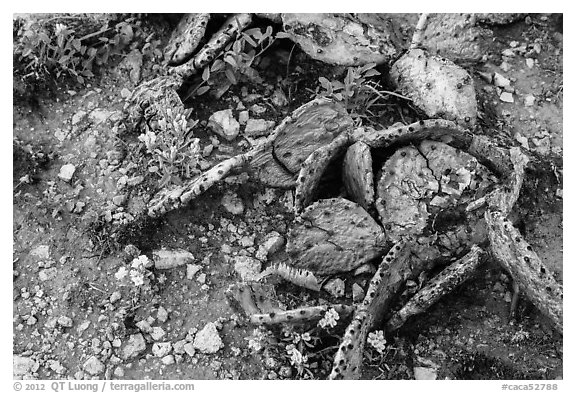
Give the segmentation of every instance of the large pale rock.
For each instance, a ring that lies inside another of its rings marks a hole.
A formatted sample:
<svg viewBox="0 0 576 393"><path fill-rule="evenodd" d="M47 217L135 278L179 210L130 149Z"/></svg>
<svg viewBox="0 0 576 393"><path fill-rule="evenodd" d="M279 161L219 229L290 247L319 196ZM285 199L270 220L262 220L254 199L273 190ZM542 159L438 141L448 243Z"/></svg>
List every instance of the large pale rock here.
<svg viewBox="0 0 576 393"><path fill-rule="evenodd" d="M87 373L93 376L100 374L104 372L105 368L104 364L95 356L91 356L83 365L83 370Z"/></svg>
<svg viewBox="0 0 576 393"><path fill-rule="evenodd" d="M35 360L29 357L17 355L13 355L13 376L16 378L21 378L34 372L38 369L39 365Z"/></svg>
<svg viewBox="0 0 576 393"><path fill-rule="evenodd" d="M261 262L257 259L246 256L239 256L234 259L234 269L240 276L243 281L252 281L257 279L261 270Z"/></svg>

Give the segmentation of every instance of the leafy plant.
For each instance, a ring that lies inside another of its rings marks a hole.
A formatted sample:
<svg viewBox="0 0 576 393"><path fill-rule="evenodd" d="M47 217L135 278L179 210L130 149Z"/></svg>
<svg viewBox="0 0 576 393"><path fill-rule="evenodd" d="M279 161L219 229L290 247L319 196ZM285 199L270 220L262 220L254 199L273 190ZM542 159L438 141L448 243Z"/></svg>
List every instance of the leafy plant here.
<svg viewBox="0 0 576 393"><path fill-rule="evenodd" d="M189 96L206 94L208 91L217 87L215 94L218 99L221 96L233 85L238 84L241 80L246 79L260 84L262 80L256 69L254 68L260 55L270 47L278 36L273 36L272 26L267 26L265 30L258 28L252 28L244 31L239 34L234 41L228 44L223 52L215 59L211 65L204 68L202 75L202 80L192 91Z"/></svg>
<svg viewBox="0 0 576 393"><path fill-rule="evenodd" d="M378 81L375 81L373 77L381 75L375 68L377 63L370 63L363 66L353 67L348 67L343 81L335 80L329 80L324 77L319 77L320 86L315 92L318 96L327 97L342 103L352 116L358 118L364 118L369 115L373 115L372 110L377 104L378 101L386 101L389 95L395 96L406 99L406 97L393 92L382 90Z"/></svg>
<svg viewBox="0 0 576 393"><path fill-rule="evenodd" d="M40 81L44 79L51 79L58 80L65 77L71 77L80 84L84 84L87 79L92 78L97 67L107 64L113 56L121 54L123 50L129 47L136 38L142 38L143 32L133 23L133 19L129 18L125 21L113 22L108 18L103 21L81 16L58 15L53 17L39 18L31 17L15 19L13 28L14 32L14 41L13 54L15 73L25 80ZM153 36L149 35L143 41L142 54L152 57L162 55L158 47L161 41L153 40Z"/></svg>
<svg viewBox="0 0 576 393"><path fill-rule="evenodd" d="M137 138L143 144L149 157L148 162L148 172L158 174L160 187L173 184L181 185L183 179L188 179L200 173L199 164L201 156L199 139L192 137L192 131L198 121L187 122L190 110L182 110L182 113L172 113L175 109L170 108L167 104L159 108L164 113L159 114L157 122L153 125L152 130L142 134Z"/></svg>

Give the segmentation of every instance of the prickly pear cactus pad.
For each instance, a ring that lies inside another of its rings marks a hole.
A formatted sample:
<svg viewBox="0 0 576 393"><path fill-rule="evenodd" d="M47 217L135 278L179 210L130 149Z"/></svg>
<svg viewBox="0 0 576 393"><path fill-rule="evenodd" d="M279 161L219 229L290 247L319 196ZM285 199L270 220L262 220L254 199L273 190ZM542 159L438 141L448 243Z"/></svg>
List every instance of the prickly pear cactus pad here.
<svg viewBox="0 0 576 393"><path fill-rule="evenodd" d="M297 43L308 55L317 60L332 64L351 66L361 65L369 63L384 63L394 58L400 51L403 45L403 39L394 23L393 19L382 16L377 23L364 23L357 17L350 14L311 14L283 14L282 18L285 30L293 41Z"/></svg>
<svg viewBox="0 0 576 393"><path fill-rule="evenodd" d="M497 179L471 155L441 142L429 141L425 140L417 147L410 146L399 149L384 163L378 182L376 207L390 239L394 241L399 240L402 236L420 234L429 223L430 212L469 202L471 196L462 194L468 189L472 196L482 195Z"/></svg>
<svg viewBox="0 0 576 393"><path fill-rule="evenodd" d="M173 31L169 41L164 50L164 57L167 61L168 65L175 66L181 65L191 58L199 43L203 39L210 16L208 13L199 13L197 14L187 14L181 19L177 27Z"/></svg>
<svg viewBox="0 0 576 393"><path fill-rule="evenodd" d="M382 254L385 246L385 237L381 228L374 220L362 207L355 203L341 198L320 200L307 208L288 234L287 251L292 261L294 267L308 270L321 275L328 275L352 270L361 265Z"/></svg>
<svg viewBox="0 0 576 393"><path fill-rule="evenodd" d="M360 141L349 148L345 156L343 166L343 179L346 190L352 200L356 202L367 210L374 202L374 179L372 167L372 158L369 146Z"/></svg>
<svg viewBox="0 0 576 393"><path fill-rule="evenodd" d="M353 125L353 121L341 104L327 100L318 100L316 104L304 107L304 109L295 111L293 115L294 120L279 132L274 142L272 154L286 169L295 174L300 170L302 164L308 156L322 146L328 144L341 133L350 129Z"/></svg>
<svg viewBox="0 0 576 393"><path fill-rule="evenodd" d="M416 106L423 110L429 117L438 117L453 121L467 128L471 128L475 125L477 116L477 108L476 95L473 80L467 71L447 59L430 54L426 51L419 49L414 49L409 51L393 64L390 71L391 82L405 95L411 98Z"/></svg>
<svg viewBox="0 0 576 393"><path fill-rule="evenodd" d="M423 33L423 47L431 53L440 56L448 58L458 63L465 62L478 62L487 52L487 50L492 41L493 34L491 30L485 28L477 25L478 18L473 14L450 13L448 14L430 14L427 23L426 28Z"/></svg>

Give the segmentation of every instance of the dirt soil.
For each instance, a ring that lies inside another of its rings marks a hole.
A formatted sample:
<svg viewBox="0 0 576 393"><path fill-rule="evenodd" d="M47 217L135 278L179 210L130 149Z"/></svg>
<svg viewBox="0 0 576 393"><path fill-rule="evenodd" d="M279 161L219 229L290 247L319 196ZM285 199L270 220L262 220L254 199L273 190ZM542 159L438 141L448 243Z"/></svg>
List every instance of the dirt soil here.
<svg viewBox="0 0 576 393"><path fill-rule="evenodd" d="M112 126L119 119L127 95L139 82L153 78L157 69L144 61L138 79L123 62L116 62L85 86L63 83L51 92L39 92L31 99L13 98L13 355L21 370L16 378L63 379L267 379L327 378L337 342L324 342L321 354L310 348L309 372L300 373L292 366L280 333L269 334L263 351L249 347L254 328L244 321L226 299L226 288L241 279L233 266L239 257L253 257L270 231L285 235L293 218L286 203L286 190L269 189L241 174L226 180L190 204L159 219L144 218L146 203L158 188L158 178L147 172L136 135L127 135L118 140ZM485 63L466 67L474 77L481 114L479 131L492 137L510 139L525 147L538 164L531 167L512 219L561 282L563 239L562 179L563 47L562 20L558 15L531 15L529 19L494 29L495 39ZM441 379L562 379L563 340L530 302L521 298L516 318L508 318L512 289L510 277L493 261L488 260L473 278L421 316L413 318L391 338L383 355L370 348L365 351L365 379L412 379L424 369ZM267 109L260 117L277 121L312 97L319 75L330 78L340 70L311 60L292 46L277 46L267 53L259 66L265 82L234 87L219 100L202 97L188 103L203 129L210 114L221 109L257 104ZM120 268L131 266L136 248L147 257L160 248L188 250L195 258L187 265L165 270L152 269L146 285L137 289L115 277ZM276 288L283 303L324 303L331 298L326 292L317 293L283 283ZM223 345L214 353L204 353L192 345L208 323L214 323ZM278 111L268 104L279 78L292 78L288 105ZM233 143L222 141L206 159L211 165L245 147L242 134ZM498 88L484 76L495 71L512 82L514 103L501 101ZM58 178L61 168L71 163L76 169L70 182ZM128 155L117 164L113 153L119 144L126 148ZM210 130L200 130L201 148L212 144ZM242 208L232 212L221 202L231 196ZM405 107L400 114L416 121L414 111ZM382 115L384 127L396 120ZM351 297L352 279L347 280L347 297ZM32 182L21 181L27 174ZM145 344L134 345L142 337Z"/></svg>

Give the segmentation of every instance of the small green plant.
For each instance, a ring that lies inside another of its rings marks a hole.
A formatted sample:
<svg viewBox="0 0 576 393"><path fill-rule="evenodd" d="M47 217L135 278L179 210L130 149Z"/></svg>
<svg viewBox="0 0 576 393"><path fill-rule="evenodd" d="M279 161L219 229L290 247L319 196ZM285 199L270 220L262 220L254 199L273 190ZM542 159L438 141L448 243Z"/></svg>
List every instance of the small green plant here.
<svg viewBox="0 0 576 393"><path fill-rule="evenodd" d="M406 97L393 92L386 91L381 89L379 81L375 81L374 77L379 76L380 72L375 69L377 63L370 63L363 66L353 67L348 67L343 81L335 80L329 80L324 77L319 77L319 81L320 85L315 92L317 96L326 97L342 103L349 113L355 118L367 118L374 115L373 110L378 104L379 101L387 101L389 94L397 97L407 99Z"/></svg>
<svg viewBox="0 0 576 393"><path fill-rule="evenodd" d="M161 112L158 117L159 120L154 123L151 131L141 134L138 138L146 150L148 157L148 172L158 174L160 187L174 184L181 185L184 178L188 179L200 173L199 162L201 157L200 140L193 137L192 131L199 121L187 121L190 110L184 110L180 113L173 113L174 109L165 104L164 106L159 106Z"/></svg>
<svg viewBox="0 0 576 393"><path fill-rule="evenodd" d="M227 45L225 49L214 61L211 65L204 68L202 75L202 80L192 91L188 96L198 96L206 93L212 89L216 90L215 94L218 99L221 96L233 85L238 84L241 80L246 79L253 82L260 83L263 81L255 68L258 58L272 45L276 38L273 34L272 26L268 26L265 30L258 28L247 29L237 36L235 40Z"/></svg>

